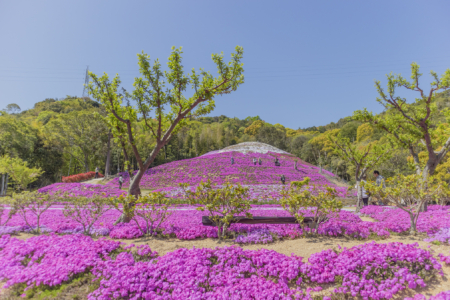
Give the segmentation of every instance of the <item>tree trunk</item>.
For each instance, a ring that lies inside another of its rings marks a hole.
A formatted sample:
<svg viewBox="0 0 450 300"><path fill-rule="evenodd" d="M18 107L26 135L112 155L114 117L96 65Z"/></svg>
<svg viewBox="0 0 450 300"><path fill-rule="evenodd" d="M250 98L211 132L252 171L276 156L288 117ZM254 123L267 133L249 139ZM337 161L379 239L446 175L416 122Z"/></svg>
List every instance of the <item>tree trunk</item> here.
<svg viewBox="0 0 450 300"><path fill-rule="evenodd" d="M416 226L416 220L414 216L414 214L410 213L410 222L411 222L410 226L410 230L409 234L411 235L415 235L417 233Z"/></svg>
<svg viewBox="0 0 450 300"><path fill-rule="evenodd" d="M357 200L356 209L356 213L359 213L362 205L362 190L361 183L360 179L357 179L356 183L357 187Z"/></svg>
<svg viewBox="0 0 450 300"><path fill-rule="evenodd" d="M85 171L88 172L89 172L90 167L89 169L88 155L86 154L84 155L84 159Z"/></svg>
<svg viewBox="0 0 450 300"><path fill-rule="evenodd" d="M3 196L4 194L4 188L5 178L5 174L2 174L2 179L1 183L0 196Z"/></svg>
<svg viewBox="0 0 450 300"><path fill-rule="evenodd" d="M122 141L122 145L124 156L124 172L125 170L125 165L127 165L127 172L129 173L130 179L132 175L131 167L131 163L127 152L125 146L125 145Z"/></svg>
<svg viewBox="0 0 450 300"><path fill-rule="evenodd" d="M111 172L110 170L111 160L111 139L112 137L111 130L108 135L107 148L106 160L105 171L105 178L109 176Z"/></svg>
<svg viewBox="0 0 450 300"><path fill-rule="evenodd" d="M427 164L425 167L422 172L422 189L426 190L427 188L427 182L429 175L431 175L433 174L436 167L435 168L434 163L430 163L430 161L429 160ZM427 212L428 208L428 201L426 201L420 206L419 211L420 212Z"/></svg>
<svg viewBox="0 0 450 300"><path fill-rule="evenodd" d="M5 173L5 179L6 177L5 181L4 190L4 195L8 194L7 193L8 185L8 173Z"/></svg>
<svg viewBox="0 0 450 300"><path fill-rule="evenodd" d="M136 175L131 179L131 176L130 179L130 184L128 190L128 194L131 195L135 196L135 198L138 198L141 194L140 186L140 182L145 172L144 170L139 169ZM115 224L122 223L128 223L132 220L133 216L134 215L126 215L124 212L115 223ZM129 207L131 207L135 205L135 204L134 200L133 202L129 203Z"/></svg>

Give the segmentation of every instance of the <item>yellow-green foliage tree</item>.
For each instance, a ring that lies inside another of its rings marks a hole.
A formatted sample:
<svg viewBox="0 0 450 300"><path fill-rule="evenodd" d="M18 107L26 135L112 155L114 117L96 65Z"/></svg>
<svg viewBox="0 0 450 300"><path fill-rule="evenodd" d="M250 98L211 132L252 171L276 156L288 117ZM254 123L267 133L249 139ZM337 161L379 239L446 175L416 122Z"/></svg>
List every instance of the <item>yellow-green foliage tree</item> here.
<svg viewBox="0 0 450 300"><path fill-rule="evenodd" d="M210 219L217 227L219 240L222 240L226 235L226 231L229 226L235 217L240 214L245 214L247 218L252 218L252 215L248 212L251 208L250 203L248 200L249 194L248 188L245 188L240 185L233 185L227 182L223 187L219 188L213 185L209 179L207 182L203 182L197 187L195 191L192 191L187 184L181 184L182 187L187 198L192 202L202 205L203 206L196 208L201 211L208 211Z"/></svg>
<svg viewBox="0 0 450 300"><path fill-rule="evenodd" d="M328 214L340 211L343 206L342 202L337 199L337 191L333 188L326 185L313 185L311 190L309 187L310 178L306 177L303 181L297 181L291 182L289 189L282 191L282 199L279 201L283 208L289 212L295 218L302 228L304 233L307 231L303 224L305 215L310 207L314 207L314 224L315 232L317 235L320 224L327 220L326 219Z"/></svg>
<svg viewBox="0 0 450 300"><path fill-rule="evenodd" d="M22 160L19 158L13 158L6 155L0 158L0 173L5 173L9 175L13 180L18 190L22 189L25 190L29 184L35 181L39 176L43 174L43 171L39 168L29 168L27 162Z"/></svg>
<svg viewBox="0 0 450 300"><path fill-rule="evenodd" d="M329 138L327 137L330 136L335 137L339 134L340 130L341 129L332 129L334 130L330 130L318 135L310 140L308 143L313 146L312 149L317 149L316 151L318 156L317 161L320 167L320 171L322 172L322 167L329 153L333 152L333 144Z"/></svg>
<svg viewBox="0 0 450 300"><path fill-rule="evenodd" d="M295 130L290 128L286 128L286 136L289 137L293 137L297 135L300 135L301 134L301 130Z"/></svg>
<svg viewBox="0 0 450 300"><path fill-rule="evenodd" d="M258 120L257 120L253 122L249 127L245 128L244 133L249 135L251 136L255 136L258 132L259 129L265 125L264 121Z"/></svg>
<svg viewBox="0 0 450 300"><path fill-rule="evenodd" d="M378 145L375 143L371 143L365 146L361 146L351 143L349 139L338 136L334 137L330 135L329 138L334 144L334 151L336 155L349 162L353 165L357 191L357 203L356 212L360 211L362 204L362 187L361 182L366 175L368 170L388 159L392 149L387 145Z"/></svg>
<svg viewBox="0 0 450 300"><path fill-rule="evenodd" d="M202 69L198 73L193 69L188 75L183 70L181 49L172 48L172 52L168 60L168 71L163 71L158 58L152 66L149 55L143 53L138 55L139 70L142 76L135 79L133 92L120 91L120 79L118 75L111 81L106 73L100 77L90 72L91 81L88 88L91 95L104 106L107 113L106 121L118 143L125 141L131 148L138 165L139 169L130 182L128 193L137 197L140 193L140 182L144 174L161 150L181 128L187 125L187 120L193 117L198 117L210 113L215 107L214 97L221 95L228 94L237 89L244 81L242 58L243 54L243 48L238 46L235 53L232 53L230 62L226 63L223 58L223 54L212 54L212 60L217 65L218 76L216 77ZM152 151L144 156L140 154L136 144L136 135L133 129L138 120L143 120L146 133L154 138L155 142ZM130 222L132 215L121 215L120 222ZM189 84L194 91L190 96L185 94ZM138 105L135 107L129 105L130 98Z"/></svg>
<svg viewBox="0 0 450 300"><path fill-rule="evenodd" d="M374 132L373 128L370 124L366 123L360 125L357 130L357 137L356 141L359 143L367 140L370 139Z"/></svg>
<svg viewBox="0 0 450 300"><path fill-rule="evenodd" d="M322 152L332 152L334 149L333 143L328 137L328 136L335 137L339 135L340 129L334 129L325 132L317 136L316 136L309 141L309 143L320 148Z"/></svg>
<svg viewBox="0 0 450 300"><path fill-rule="evenodd" d="M380 80L375 82L376 87L380 97L376 99L385 109L386 113L375 115L366 109L355 111L353 117L356 120L367 122L386 132L388 138L396 147L408 149L412 158L416 174L422 174L424 182L429 175L433 175L439 163L443 160L450 148L450 131L448 129L442 131L444 135L439 139L433 138L433 122L438 114L437 107L435 103L436 92L450 88L450 69L446 70L443 75L439 78L435 72L430 72L434 80L431 84L430 92L426 93L419 84L419 80L422 75L419 71L419 66L416 62L411 64L411 77L412 81L408 81L400 75L395 75L391 74L387 75L387 93L381 86ZM405 98L396 95L396 88L404 88L418 93L418 98L416 98L414 103L407 103ZM418 153L422 150L426 151L425 164L421 164ZM450 116L449 112L445 113Z"/></svg>

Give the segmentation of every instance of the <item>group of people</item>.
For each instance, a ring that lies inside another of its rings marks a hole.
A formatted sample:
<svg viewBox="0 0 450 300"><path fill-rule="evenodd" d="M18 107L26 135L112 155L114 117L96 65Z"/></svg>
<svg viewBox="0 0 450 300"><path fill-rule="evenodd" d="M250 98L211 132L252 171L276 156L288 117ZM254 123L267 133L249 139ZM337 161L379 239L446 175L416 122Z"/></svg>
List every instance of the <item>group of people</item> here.
<svg viewBox="0 0 450 300"><path fill-rule="evenodd" d="M257 158L253 158L253 163L255 166L258 162L259 165L262 165L262 161L261 158L255 159Z"/></svg>
<svg viewBox="0 0 450 300"><path fill-rule="evenodd" d="M379 187L380 185L384 188L385 186L384 177L380 175L379 171L375 170L373 173L373 174L376 179L376 183ZM364 207L369 205L369 199L370 195L364 187L361 187L362 197ZM362 178L362 182L366 182L366 178L365 174ZM378 205L382 205L383 204L380 199Z"/></svg>

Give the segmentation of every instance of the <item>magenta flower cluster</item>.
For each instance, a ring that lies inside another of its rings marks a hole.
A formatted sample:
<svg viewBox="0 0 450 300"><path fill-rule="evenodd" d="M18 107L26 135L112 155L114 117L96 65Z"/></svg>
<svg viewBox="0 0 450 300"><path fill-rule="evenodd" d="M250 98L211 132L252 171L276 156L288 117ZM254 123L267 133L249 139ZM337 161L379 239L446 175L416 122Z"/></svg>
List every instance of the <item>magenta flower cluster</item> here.
<svg viewBox="0 0 450 300"><path fill-rule="evenodd" d="M450 300L450 291L443 291L445 292L441 292L434 296L430 296L428 299L426 296L419 294L415 295L413 298L409 297L408 297L403 300Z"/></svg>
<svg viewBox="0 0 450 300"><path fill-rule="evenodd" d="M307 262L295 255L287 256L268 249L248 250L235 246L212 249L180 249L160 257L145 244L136 248L132 245L124 247L118 242L102 239L95 241L90 238L79 234L59 236L51 234L31 238L24 241L6 235L0 238L0 280L6 280L6 287L24 283L30 288L41 285L52 287L71 280L77 275L91 272L99 281L99 288L91 293L87 298L93 300L128 299L312 299L311 293L321 291L324 284L333 284L337 286L332 292L336 294L348 294L366 299L388 299L402 290L426 285L422 277L430 275L442 274L441 266L431 253L418 247L417 244L406 245L401 243L378 244L374 242L360 245L348 249L326 250L312 255ZM314 284L315 288L307 287L310 283ZM327 295L324 299L331 299Z"/></svg>
<svg viewBox="0 0 450 300"><path fill-rule="evenodd" d="M379 221L377 224L392 232L402 232L407 231L410 227L410 219L409 214L398 208L394 208L379 206L368 206L361 209L361 213L371 217ZM444 228L450 228L450 207L447 206L432 205L428 207L428 211L420 213L417 223L417 230L420 232L424 232L430 235L434 234Z"/></svg>
<svg viewBox="0 0 450 300"><path fill-rule="evenodd" d="M108 240L102 240L94 241L89 237L80 234L59 236L54 234L31 237L27 241L4 235L0 238L0 280L6 280L5 288L18 284L25 283L28 289L41 285L52 286L56 286L68 281L76 274L84 273L100 263L105 255L116 249L120 246L120 242Z"/></svg>

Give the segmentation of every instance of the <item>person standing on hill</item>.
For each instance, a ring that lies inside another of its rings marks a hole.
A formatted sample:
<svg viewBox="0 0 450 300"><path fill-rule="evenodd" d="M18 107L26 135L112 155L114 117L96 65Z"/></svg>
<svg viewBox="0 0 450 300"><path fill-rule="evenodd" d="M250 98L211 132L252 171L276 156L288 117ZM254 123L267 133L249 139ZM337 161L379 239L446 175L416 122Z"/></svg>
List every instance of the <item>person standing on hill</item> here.
<svg viewBox="0 0 450 300"><path fill-rule="evenodd" d="M281 177L281 181L284 186L285 184L285 177L283 174Z"/></svg>
<svg viewBox="0 0 450 300"><path fill-rule="evenodd" d="M253 158L253 162L256 167L257 162L256 158Z"/></svg>
<svg viewBox="0 0 450 300"><path fill-rule="evenodd" d="M277 156L274 161L275 162L275 166L279 166L279 161Z"/></svg>
<svg viewBox="0 0 450 300"><path fill-rule="evenodd" d="M259 165L262 165L262 161L261 158L258 158L258 161Z"/></svg>
<svg viewBox="0 0 450 300"><path fill-rule="evenodd" d="M122 189L122 185L124 180L123 179L122 175L120 175L119 178L119 189Z"/></svg>
<svg viewBox="0 0 450 300"><path fill-rule="evenodd" d="M234 163L234 158L232 156L231 161L231 165L235 164Z"/></svg>
<svg viewBox="0 0 450 300"><path fill-rule="evenodd" d="M97 166L95 170L95 179L99 178L99 167Z"/></svg>

